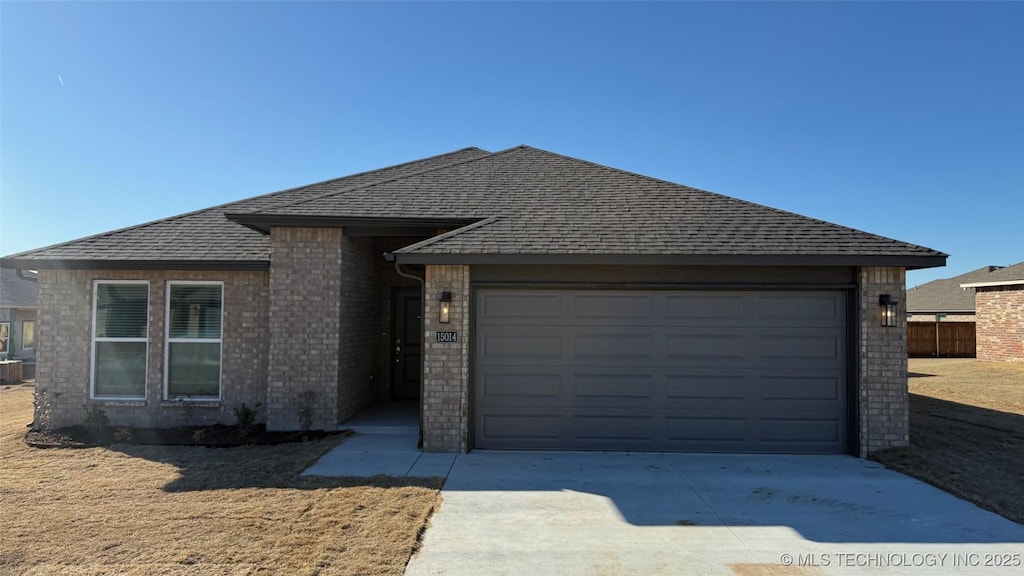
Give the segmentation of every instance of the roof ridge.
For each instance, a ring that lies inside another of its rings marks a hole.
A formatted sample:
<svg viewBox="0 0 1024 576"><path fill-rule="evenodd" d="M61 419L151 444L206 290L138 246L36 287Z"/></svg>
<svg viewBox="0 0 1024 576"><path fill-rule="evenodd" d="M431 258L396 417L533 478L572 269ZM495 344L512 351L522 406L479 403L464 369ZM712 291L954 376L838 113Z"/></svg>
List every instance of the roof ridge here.
<svg viewBox="0 0 1024 576"><path fill-rule="evenodd" d="M453 151L365 171L302 185L228 202L175 215L115 229L66 241L56 243L4 256L4 258L17 258L32 253L113 235L130 230L142 228L163 222L167 222L227 207L236 204L265 198L313 186L321 185L336 181L359 176L363 176L412 164L472 150L479 150L490 155L488 151L474 146L470 146Z"/></svg>
<svg viewBox="0 0 1024 576"><path fill-rule="evenodd" d="M491 216L459 228L403 247L393 251L399 253L404 253L411 252L420 248L440 242L469 231L484 226L488 225L500 219L499 216Z"/></svg>
<svg viewBox="0 0 1024 576"><path fill-rule="evenodd" d="M636 177L693 191L715 196L747 205L765 209L778 213L797 217L809 221L827 225L870 236L905 246L916 248L947 256L947 254L919 245L910 243L835 223L797 213L718 193L634 172L562 154L524 145L520 145L515 148L531 149L584 164L614 171L631 176Z"/></svg>
<svg viewBox="0 0 1024 576"><path fill-rule="evenodd" d="M328 192L295 202L281 204L274 207L275 208L291 207L339 195L358 190L363 190L378 185L390 183L409 178L470 163L481 160L495 158L493 157L523 148L525 146L517 146L515 147L490 153L479 157L450 163L412 173L376 181L340 190ZM271 214L262 209L261 211L241 213L239 214Z"/></svg>

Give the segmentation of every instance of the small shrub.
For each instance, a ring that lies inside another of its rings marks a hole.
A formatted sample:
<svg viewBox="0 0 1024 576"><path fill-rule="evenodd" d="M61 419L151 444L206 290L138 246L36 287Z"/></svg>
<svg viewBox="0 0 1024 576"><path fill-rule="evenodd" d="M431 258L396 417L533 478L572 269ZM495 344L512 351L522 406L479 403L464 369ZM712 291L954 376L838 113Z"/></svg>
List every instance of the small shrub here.
<svg viewBox="0 0 1024 576"><path fill-rule="evenodd" d="M94 405L85 405L83 407L86 413L85 425L89 432L94 442L101 444L108 442L110 438L110 423L109 418L105 412L101 407Z"/></svg>
<svg viewBox="0 0 1024 576"><path fill-rule="evenodd" d="M37 389L34 393L34 421L32 425L32 429L37 431L46 432L52 431L52 426L53 406L51 400L50 395L46 389Z"/></svg>
<svg viewBox="0 0 1024 576"><path fill-rule="evenodd" d="M193 431L192 438L194 444L201 444L205 441L206 437L206 430L202 428L198 428Z"/></svg>
<svg viewBox="0 0 1024 576"><path fill-rule="evenodd" d="M261 404L257 404L252 408L248 407L246 403L243 403L233 410L239 435L245 437L250 433L258 414Z"/></svg>
<svg viewBox="0 0 1024 576"><path fill-rule="evenodd" d="M121 426L114 431L113 436L115 442L127 443L132 441L133 436L132 432L129 428Z"/></svg>

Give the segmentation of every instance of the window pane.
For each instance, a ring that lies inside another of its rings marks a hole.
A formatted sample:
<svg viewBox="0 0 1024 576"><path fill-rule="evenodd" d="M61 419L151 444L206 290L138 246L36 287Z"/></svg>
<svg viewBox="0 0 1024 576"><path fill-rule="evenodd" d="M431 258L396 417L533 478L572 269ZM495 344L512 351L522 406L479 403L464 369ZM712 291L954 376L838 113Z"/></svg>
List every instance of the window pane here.
<svg viewBox="0 0 1024 576"><path fill-rule="evenodd" d="M97 289L96 318L96 338L146 338L148 306L148 285L140 284L98 284Z"/></svg>
<svg viewBox="0 0 1024 576"><path fill-rule="evenodd" d="M22 349L30 349L34 348L34 329L35 321L24 321L22 325Z"/></svg>
<svg viewBox="0 0 1024 576"><path fill-rule="evenodd" d="M204 338L219 339L221 335L221 297L222 287L218 285L172 285L170 291L170 327L169 334L170 338Z"/></svg>
<svg viewBox="0 0 1024 576"><path fill-rule="evenodd" d="M8 349L10 326L9 322L2 322L0 325L0 353L7 353Z"/></svg>
<svg viewBox="0 0 1024 576"><path fill-rule="evenodd" d="M175 343L169 343L168 383L168 397L187 396L198 396L217 397L219 393L220 359L220 343Z"/></svg>
<svg viewBox="0 0 1024 576"><path fill-rule="evenodd" d="M95 379L94 396L128 396L141 397L145 395L146 361L146 342L96 342Z"/></svg>

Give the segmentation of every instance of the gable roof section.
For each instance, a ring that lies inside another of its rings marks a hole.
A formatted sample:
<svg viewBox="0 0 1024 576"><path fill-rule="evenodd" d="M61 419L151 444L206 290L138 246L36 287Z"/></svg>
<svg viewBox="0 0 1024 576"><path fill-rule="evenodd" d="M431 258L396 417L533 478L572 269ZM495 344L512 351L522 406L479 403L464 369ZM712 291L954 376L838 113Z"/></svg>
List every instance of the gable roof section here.
<svg viewBox="0 0 1024 576"><path fill-rule="evenodd" d="M33 271L23 271L25 278L18 275L18 270L7 268L0 268L0 307L7 308L36 308L38 300L38 283L34 280L36 275Z"/></svg>
<svg viewBox="0 0 1024 576"><path fill-rule="evenodd" d="M524 146L495 153L472 148L391 167L265 195L15 255L0 260L6 266L25 268L161 268L266 269L270 263L268 231L271 225L335 226L412 225L451 230L394 252L400 263L474 263L491 262L665 264L773 264L855 266L888 265L914 268L944 265L945 253L756 204Z"/></svg>
<svg viewBox="0 0 1024 576"><path fill-rule="evenodd" d="M267 269L269 262L270 241L265 235L226 219L225 212L272 210L275 206L320 196L333 190L345 189L464 160L491 154L485 150L470 147L449 153L242 200L118 230L8 256L2 259L3 265L15 268L164 268L168 267L226 269Z"/></svg>
<svg viewBox="0 0 1024 576"><path fill-rule="evenodd" d="M1018 285L1024 285L1024 262L1016 264L999 269L981 279L971 279L961 284L961 287L968 289L999 286Z"/></svg>
<svg viewBox="0 0 1024 576"><path fill-rule="evenodd" d="M907 290L907 313L936 313L955 312L966 313L975 311L975 292L973 288L965 289L961 287L962 283L979 281L990 276L993 272L1002 269L998 266L987 266L955 277L935 280Z"/></svg>
<svg viewBox="0 0 1024 576"><path fill-rule="evenodd" d="M245 214L232 214L228 217L242 223L305 222L309 224L364 217L407 218L456 218L483 221L395 251L400 262L423 263L543 262L590 261L609 263L723 263L724 259L737 264L772 263L839 265L889 265L915 267L943 265L945 253L725 196L524 146L493 154L295 202Z"/></svg>

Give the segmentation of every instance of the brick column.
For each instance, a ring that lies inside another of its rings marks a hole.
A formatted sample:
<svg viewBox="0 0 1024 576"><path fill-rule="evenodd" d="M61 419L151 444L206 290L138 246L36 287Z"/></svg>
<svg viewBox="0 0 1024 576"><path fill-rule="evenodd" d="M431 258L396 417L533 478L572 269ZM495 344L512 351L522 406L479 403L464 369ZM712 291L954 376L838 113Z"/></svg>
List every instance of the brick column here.
<svg viewBox="0 0 1024 576"><path fill-rule="evenodd" d="M36 330L36 356L37 360L36 391L47 400L49 415L35 414L35 421L58 427L80 424L84 418L83 405L89 397L91 337L91 279L79 270L38 270L38 316Z"/></svg>
<svg viewBox="0 0 1024 576"><path fill-rule="evenodd" d="M304 408L312 409L312 429L335 429L338 423L339 346L340 336L342 268L342 230L338 228L303 228L271 227L270 301L269 310L270 341L266 416L268 429L277 430L299 429L300 415Z"/></svg>
<svg viewBox="0 0 1024 576"><path fill-rule="evenodd" d="M858 409L859 413L860 457L866 457L876 450L909 445L909 416L907 380L907 362L905 269L893 267L867 267L858 269L859 321ZM889 294L898 304L896 327L881 327L879 300L880 294Z"/></svg>
<svg viewBox="0 0 1024 576"><path fill-rule="evenodd" d="M468 451L469 405L470 275L468 265L426 266L425 315L423 393L421 401L423 412L423 450L433 452L455 452L464 453ZM452 295L450 324L439 323L439 298L442 291L450 291ZM458 343L437 343L435 335L436 331L458 331Z"/></svg>

